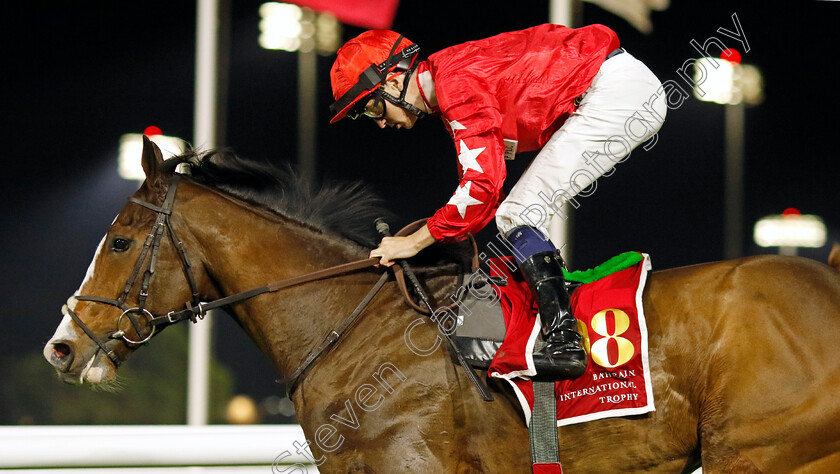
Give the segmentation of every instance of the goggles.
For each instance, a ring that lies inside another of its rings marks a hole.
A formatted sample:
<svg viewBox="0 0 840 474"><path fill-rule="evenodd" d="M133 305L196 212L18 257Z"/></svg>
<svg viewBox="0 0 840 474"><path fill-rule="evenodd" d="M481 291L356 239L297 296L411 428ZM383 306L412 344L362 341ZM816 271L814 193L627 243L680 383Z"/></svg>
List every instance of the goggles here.
<svg viewBox="0 0 840 474"><path fill-rule="evenodd" d="M383 94L373 92L360 100L347 112L346 116L354 120L364 116L377 120L384 118L386 111L386 106Z"/></svg>

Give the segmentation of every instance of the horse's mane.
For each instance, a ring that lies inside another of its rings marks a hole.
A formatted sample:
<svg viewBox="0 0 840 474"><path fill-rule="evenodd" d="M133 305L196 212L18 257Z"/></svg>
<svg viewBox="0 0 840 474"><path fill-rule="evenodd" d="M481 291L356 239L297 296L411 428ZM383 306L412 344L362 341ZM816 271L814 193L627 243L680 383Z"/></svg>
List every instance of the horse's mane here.
<svg viewBox="0 0 840 474"><path fill-rule="evenodd" d="M230 194L245 201L326 232L339 235L367 247L374 247L378 239L374 226L374 218L392 216L382 205L382 200L366 185L360 182L327 182L319 187L311 187L290 165L278 166L271 163L244 159L227 149L218 149L205 152L190 151L170 160L186 164L186 172L194 181Z"/></svg>

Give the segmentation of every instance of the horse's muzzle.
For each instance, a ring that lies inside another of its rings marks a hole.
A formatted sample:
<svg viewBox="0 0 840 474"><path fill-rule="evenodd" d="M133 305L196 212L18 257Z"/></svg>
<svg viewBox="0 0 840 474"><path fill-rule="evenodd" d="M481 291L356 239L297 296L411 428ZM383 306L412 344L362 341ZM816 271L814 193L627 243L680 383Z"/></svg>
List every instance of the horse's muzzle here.
<svg viewBox="0 0 840 474"><path fill-rule="evenodd" d="M48 342L44 350L44 355L48 362L60 372L63 373L67 373L70 369L74 360L75 354L70 343L66 341L59 340Z"/></svg>

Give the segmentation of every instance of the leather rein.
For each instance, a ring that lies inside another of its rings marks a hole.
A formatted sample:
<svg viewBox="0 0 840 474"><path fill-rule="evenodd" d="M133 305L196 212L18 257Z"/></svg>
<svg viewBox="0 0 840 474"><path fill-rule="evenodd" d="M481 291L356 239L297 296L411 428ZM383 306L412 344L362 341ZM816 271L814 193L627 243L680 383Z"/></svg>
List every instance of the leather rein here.
<svg viewBox="0 0 840 474"><path fill-rule="evenodd" d="M107 334L105 341L96 335L75 313L68 305L65 310L71 318L112 362L118 368L122 361L108 344L121 340L127 345L138 346L149 342L159 329L187 319L195 323L204 318L208 311L246 300L267 293L275 292L297 285L333 277L377 265L380 259L376 257L358 260L285 279L208 302L201 302L186 247L177 235L171 223L171 217L180 175L175 173L171 178L162 206L160 206L132 197L127 200L157 213L156 221L146 239L137 261L120 295L114 299L96 296L76 295L75 300L106 304L124 310L117 320L116 329ZM193 298L185 304L185 309L157 316L152 314L145 306L160 246L164 233L168 235L177 253ZM354 310L337 329L330 331L324 341L312 351L295 371L282 381L286 383L288 393L292 392L307 370L318 357L328 350L357 319L367 305L384 285L389 276L388 272L383 272L378 281ZM392 267L400 291L408 305L422 314L431 315L429 310L417 304L409 294L402 269L397 264ZM136 307L129 307L126 302L132 288L142 272L143 276ZM136 340L130 339L122 329L123 317L127 319L140 337ZM398 232L397 236L409 234L423 224L422 220L410 224ZM138 316L145 318L150 330L144 336ZM478 266L478 255L474 251L472 260L473 272ZM444 309L453 308L459 303L455 302ZM470 236L473 247L476 247L474 239Z"/></svg>

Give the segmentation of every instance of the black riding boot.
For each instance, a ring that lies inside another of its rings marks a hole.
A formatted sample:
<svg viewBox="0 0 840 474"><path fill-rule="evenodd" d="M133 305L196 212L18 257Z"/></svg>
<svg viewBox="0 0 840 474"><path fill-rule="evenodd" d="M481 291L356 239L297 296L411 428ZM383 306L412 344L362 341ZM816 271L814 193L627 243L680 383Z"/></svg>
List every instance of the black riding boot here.
<svg viewBox="0 0 840 474"><path fill-rule="evenodd" d="M538 376L551 376L556 378L571 379L581 376L587 367L587 355L582 346L582 338L577 329L577 320L569 313L570 297L565 288L561 263L556 252L545 251L533 255L520 264L520 268L537 301L542 326L541 330L546 346L540 351L533 354Z"/></svg>

